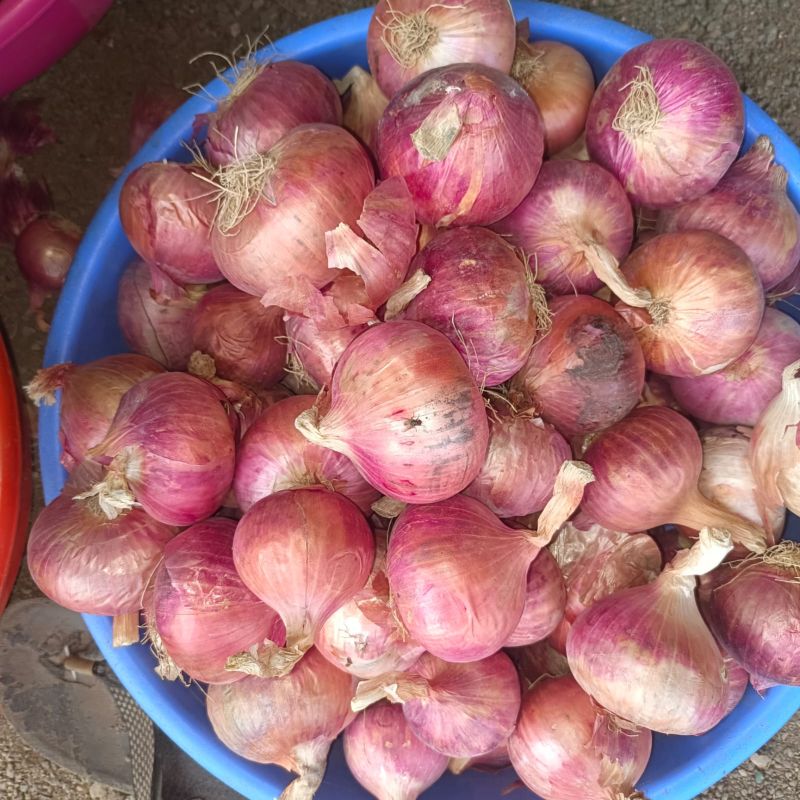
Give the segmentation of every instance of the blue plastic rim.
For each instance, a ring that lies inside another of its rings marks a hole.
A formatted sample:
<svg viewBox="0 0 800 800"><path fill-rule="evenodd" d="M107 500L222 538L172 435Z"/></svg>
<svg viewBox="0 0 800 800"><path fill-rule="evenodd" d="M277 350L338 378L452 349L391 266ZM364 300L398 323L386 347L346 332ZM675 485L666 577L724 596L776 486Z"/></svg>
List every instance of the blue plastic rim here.
<svg viewBox="0 0 800 800"><path fill-rule="evenodd" d="M187 160L180 142L191 140L193 115L213 109L213 99L226 95L225 85L217 79L208 85L209 97L192 97L160 128L127 167L99 209L85 235L58 304L45 355L45 365L69 361L84 362L127 349L116 322L116 288L121 272L134 255L117 216L120 187L131 170L143 163L162 159ZM200 689L161 681L153 671L154 661L146 645L115 649L111 645L111 618L84 615L86 623L112 669L148 715L181 748L224 783L251 800L277 797L290 778L281 768L259 765L235 756L217 740L206 718L204 697ZM725 776L774 735L800 706L800 688L776 687L760 698L751 688L735 711L715 729L701 737L655 736L653 756L639 787L652 800L689 800ZM625 51L652 37L623 25L585 12L537 2L515 2L516 17L530 19L533 39L557 39L578 48L587 57L599 79ZM373 10L366 9L311 26L276 42L278 56L310 62L332 77L341 77L354 63L366 67L366 31ZM761 134L769 135L775 146L776 158L789 172L789 195L800 208L800 152L770 117L746 97L746 148ZM472 772L464 778L448 775L425 794L432 799L486 800L503 797L501 793L515 778L509 770L493 775ZM59 464L58 407L43 406L40 411L40 458L45 497L48 503L60 492L66 475ZM325 781L317 796L320 800L368 799L368 795L349 774L338 742L333 748ZM800 520L790 516L788 535L800 540ZM788 305L783 309L800 320L800 313ZM272 49L261 52L260 57L276 56Z"/></svg>

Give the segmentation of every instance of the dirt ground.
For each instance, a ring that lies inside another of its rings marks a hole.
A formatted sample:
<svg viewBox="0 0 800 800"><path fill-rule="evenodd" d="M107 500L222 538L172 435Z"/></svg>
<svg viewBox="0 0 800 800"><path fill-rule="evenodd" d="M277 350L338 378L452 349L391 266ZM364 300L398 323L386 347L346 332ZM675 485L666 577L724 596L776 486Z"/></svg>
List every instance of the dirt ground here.
<svg viewBox="0 0 800 800"><path fill-rule="evenodd" d="M246 34L258 35L266 28L273 39L321 19L368 5L357 0L240 0L236 2L193 0L177 3L149 0L118 0L103 21L70 55L17 94L44 98L43 117L58 133L58 142L25 161L29 173L47 177L58 211L84 227L113 181L112 170L126 162L127 130L131 98L139 87L161 83L184 86L211 78L208 66L189 63L193 55L210 50L230 52ZM800 139L800 49L800 17L797 0L576 0L564 3L620 20L658 36L692 37L706 43L731 65L744 89L796 139ZM118 795L95 783L76 778L46 762L22 744L0 714L0 797L16 800L58 797L67 800L114 800ZM709 800L787 800L800 796L800 718L796 717L761 753L703 796ZM0 316L12 345L21 382L27 382L41 362L45 339L26 312L27 296L10 252L0 249ZM14 595L21 598L35 591L23 571Z"/></svg>

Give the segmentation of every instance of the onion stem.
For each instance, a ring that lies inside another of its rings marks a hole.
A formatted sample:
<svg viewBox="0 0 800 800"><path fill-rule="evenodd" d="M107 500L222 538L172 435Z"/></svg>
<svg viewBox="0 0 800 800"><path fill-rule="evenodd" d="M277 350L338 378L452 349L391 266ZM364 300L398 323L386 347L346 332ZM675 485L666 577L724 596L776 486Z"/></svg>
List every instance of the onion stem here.
<svg viewBox="0 0 800 800"><path fill-rule="evenodd" d="M115 647L127 646L139 642L139 611L136 611L114 616L112 623L112 645Z"/></svg>

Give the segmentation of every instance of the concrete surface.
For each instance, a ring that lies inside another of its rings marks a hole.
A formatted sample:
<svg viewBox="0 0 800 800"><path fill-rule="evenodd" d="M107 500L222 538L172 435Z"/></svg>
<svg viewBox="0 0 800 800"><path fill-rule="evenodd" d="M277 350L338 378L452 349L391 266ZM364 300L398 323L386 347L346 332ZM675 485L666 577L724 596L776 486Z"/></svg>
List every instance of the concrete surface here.
<svg viewBox="0 0 800 800"><path fill-rule="evenodd" d="M127 122L131 98L138 87L160 81L180 86L207 80L211 72L201 64L189 64L190 57L207 50L231 51L245 34L257 35L267 26L273 39L318 20L367 5L357 0L190 0L180 3L152 0L118 0L98 28L61 62L18 94L44 97L44 117L58 132L59 142L26 161L28 171L48 177L58 211L85 226L112 182L111 170L125 161L127 150ZM745 91L771 113L792 137L800 140L800 106L796 87L800 84L800 9L797 0L570 0L565 3L617 19L658 36L692 37L706 43L731 65ZM20 742L0 714L0 796L9 800L36 800L57 797L67 800L117 800L118 795L95 783L80 780L41 759ZM789 800L800 796L800 718L795 718L761 753L703 796L709 800ZM27 299L10 253L0 250L0 315L11 340L22 382L29 380L41 360L45 338L23 312ZM18 598L36 592L23 573L15 591Z"/></svg>

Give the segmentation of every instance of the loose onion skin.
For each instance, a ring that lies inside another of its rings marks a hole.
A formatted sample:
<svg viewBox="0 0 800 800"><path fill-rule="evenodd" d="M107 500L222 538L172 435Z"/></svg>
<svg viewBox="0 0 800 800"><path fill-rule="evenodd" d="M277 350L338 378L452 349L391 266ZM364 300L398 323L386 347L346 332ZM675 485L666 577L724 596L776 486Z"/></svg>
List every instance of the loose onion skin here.
<svg viewBox="0 0 800 800"><path fill-rule="evenodd" d="M537 319L525 266L500 236L484 228L471 227L446 230L435 236L411 262L409 275L421 270L431 281L402 312L402 318L424 323L446 335L467 363L477 385L491 387L501 384L518 372L525 362L537 332Z"/></svg>
<svg viewBox="0 0 800 800"><path fill-rule="evenodd" d="M296 426L310 441L348 456L364 478L383 494L403 502L418 503L434 502L458 493L476 477L485 455L488 439L488 426L483 399L460 355L444 335L420 323L400 320L373 326L349 344L335 369L330 391L330 408L322 417L315 407L297 418Z"/></svg>
<svg viewBox="0 0 800 800"><path fill-rule="evenodd" d="M517 725L509 740L509 752L513 766L528 788L545 800L604 800L634 796L633 787L642 775L649 760L652 746L652 735L646 728L624 727L607 712L596 704L571 676L544 678L525 692Z"/></svg>
<svg viewBox="0 0 800 800"><path fill-rule="evenodd" d="M370 69L385 95L391 97L414 78L432 69L462 62L484 64L508 74L514 56L515 26L513 12L507 0L478 0L465 6L432 3L427 0L379 0L369 26L367 37L367 51Z"/></svg>
<svg viewBox="0 0 800 800"><path fill-rule="evenodd" d="M412 731L405 718L401 707L387 703L381 703L363 710L346 729L343 738L345 760L353 775L363 787L379 800L417 800L419 794L435 783L447 769L448 758L425 745Z"/></svg>
<svg viewBox="0 0 800 800"><path fill-rule="evenodd" d="M495 69L475 64L454 64L424 73L406 85L392 98L377 127L376 156L383 176L402 176L413 196L418 221L439 227L454 225L488 225L508 215L530 190L542 163L544 136L541 117L534 103L514 80ZM514 164L514 177L506 172L507 164ZM485 147L486 141L492 141L492 148Z"/></svg>
<svg viewBox="0 0 800 800"><path fill-rule="evenodd" d="M800 325L787 314L768 306L755 339L742 355L723 369L708 375L683 378L670 378L669 383L676 400L688 413L700 420L719 425L755 425L772 399L780 392L782 370L800 357Z"/></svg>
<svg viewBox="0 0 800 800"><path fill-rule="evenodd" d="M162 366L148 357L134 354L121 354L78 365L68 362L39 370L34 378L26 387L27 395L38 405L42 403L49 405L55 404L55 391L61 390L59 425L59 438L62 448L60 462L69 471L86 458L88 451L102 441L109 429L122 397L131 387L140 381L165 371Z"/></svg>
<svg viewBox="0 0 800 800"><path fill-rule="evenodd" d="M155 162L142 165L129 175L120 193L119 210L121 224L132 246L143 260L158 267L179 285L211 283L223 280L210 247L210 232L215 212L213 197L214 189L203 178L207 176L200 167L174 163Z"/></svg>
<svg viewBox="0 0 800 800"><path fill-rule="evenodd" d="M697 42L679 39L662 39L648 42L633 48L620 58L605 75L592 99L586 126L587 144L591 158L615 174L635 203L653 208L663 208L700 197L716 185L737 156L744 134L743 102L735 78L728 67L713 53Z"/></svg>
<svg viewBox="0 0 800 800"><path fill-rule="evenodd" d="M664 232L697 229L714 231L736 243L750 258L766 290L771 289L789 276L800 261L800 216L787 195L786 188L788 176L784 168L774 163L774 149L768 137L761 136L746 154L734 163L716 186L703 196L673 208L664 209L657 219L657 231Z"/></svg>
<svg viewBox="0 0 800 800"><path fill-rule="evenodd" d="M323 779L328 754L332 741L351 721L350 701L353 693L353 678L330 664L312 649L290 675L270 679L248 676L231 684L209 686L206 709L216 734L224 744L240 756L256 762L276 764L299 775L281 794L279 800L311 800Z"/></svg>
<svg viewBox="0 0 800 800"><path fill-rule="evenodd" d="M250 63L242 68L228 95L218 105L216 111L198 118L195 125L208 124L208 130L203 149L210 163L214 165L225 165L269 151L281 137L300 125L312 123L342 124L342 109L339 95L333 83L314 66L296 61L270 61L260 66Z"/></svg>
<svg viewBox="0 0 800 800"><path fill-rule="evenodd" d="M552 324L549 333L535 343L525 366L511 381L511 397L519 396L518 408L533 407L545 421L553 425L567 438L601 430L623 418L637 403L643 387L645 367L642 352L635 335L610 305L594 297L579 295L554 298L551 302Z"/></svg>
<svg viewBox="0 0 800 800"><path fill-rule="evenodd" d="M263 603L243 584L234 567L232 549L236 522L223 518L213 518L195 524L171 540L164 549L163 559L154 577L154 622L162 644L170 661L195 680L210 683L229 683L240 678L240 674L224 670L228 657L268 639L280 643L285 639L285 629L277 613Z"/></svg>
<svg viewBox="0 0 800 800"><path fill-rule="evenodd" d="M372 75L356 64L347 73L343 78L334 82L341 95L343 110L343 126L353 134L372 151L374 147L377 124L389 101Z"/></svg>
<svg viewBox="0 0 800 800"><path fill-rule="evenodd" d="M602 283L592 270L590 245L607 249L618 261L630 252L633 236L633 214L625 191L613 175L598 165L588 161L566 159L545 161L531 190L517 207L506 217L491 227L521 250L536 267L536 280L552 295L592 294L602 287Z"/></svg>

